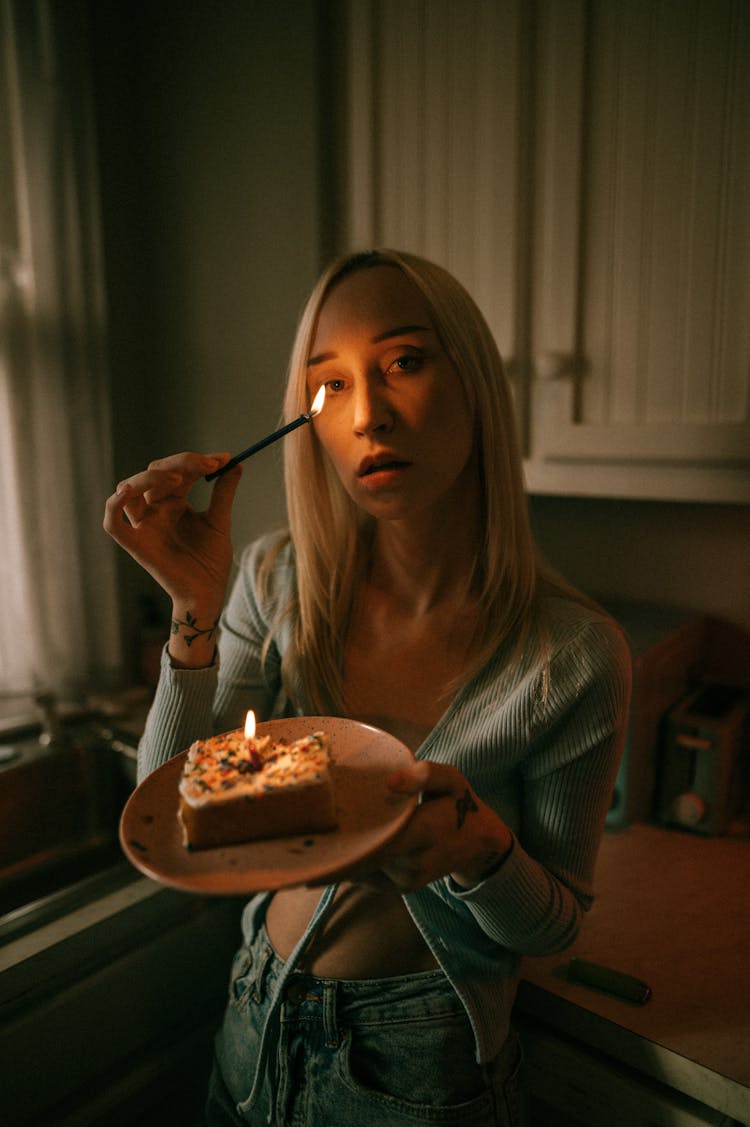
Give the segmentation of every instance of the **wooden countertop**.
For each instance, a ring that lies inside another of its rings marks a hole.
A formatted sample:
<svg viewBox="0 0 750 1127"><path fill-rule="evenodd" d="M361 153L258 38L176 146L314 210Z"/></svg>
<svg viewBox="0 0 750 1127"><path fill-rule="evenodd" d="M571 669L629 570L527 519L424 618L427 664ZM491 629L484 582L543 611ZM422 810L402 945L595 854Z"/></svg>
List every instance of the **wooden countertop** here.
<svg viewBox="0 0 750 1127"><path fill-rule="evenodd" d="M573 947L559 955L524 962L518 1009L745 1123L750 1120L750 835L710 838L640 823L605 835L596 872L597 898ZM645 980L654 991L649 1002L641 1006L566 979L571 957L588 959Z"/></svg>

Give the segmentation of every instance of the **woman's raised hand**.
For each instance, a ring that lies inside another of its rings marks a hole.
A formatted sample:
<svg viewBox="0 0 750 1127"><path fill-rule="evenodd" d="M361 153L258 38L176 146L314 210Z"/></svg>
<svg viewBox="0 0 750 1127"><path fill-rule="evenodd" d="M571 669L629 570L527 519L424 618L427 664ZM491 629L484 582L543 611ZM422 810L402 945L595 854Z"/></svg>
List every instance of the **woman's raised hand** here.
<svg viewBox="0 0 750 1127"><path fill-rule="evenodd" d="M108 534L148 572L173 600L174 622L195 621L199 632L215 622L221 610L232 565L231 508L243 468L239 465L216 479L207 508L199 512L188 503L188 495L197 481L229 460L229 454L203 455L186 452L152 462L147 469L120 482L115 492L106 502L103 525Z"/></svg>

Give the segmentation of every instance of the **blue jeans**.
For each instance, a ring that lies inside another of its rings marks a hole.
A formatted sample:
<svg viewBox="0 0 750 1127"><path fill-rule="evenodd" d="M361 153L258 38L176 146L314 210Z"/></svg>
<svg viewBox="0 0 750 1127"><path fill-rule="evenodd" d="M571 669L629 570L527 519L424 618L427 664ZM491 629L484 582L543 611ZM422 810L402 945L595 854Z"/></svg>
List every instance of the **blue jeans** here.
<svg viewBox="0 0 750 1127"><path fill-rule="evenodd" d="M521 1121L519 1087L520 1046L513 1034L495 1061L477 1066L471 1025L459 1000L441 970L376 980L328 980L293 972L276 1007L276 986L284 967L261 924L253 940L235 955L224 1022L216 1042L216 1056L206 1109L208 1127L272 1124L276 1127L396 1127L403 1124L439 1124L466 1127L518 1127ZM252 1100L248 1101L259 1060L263 1061Z"/></svg>

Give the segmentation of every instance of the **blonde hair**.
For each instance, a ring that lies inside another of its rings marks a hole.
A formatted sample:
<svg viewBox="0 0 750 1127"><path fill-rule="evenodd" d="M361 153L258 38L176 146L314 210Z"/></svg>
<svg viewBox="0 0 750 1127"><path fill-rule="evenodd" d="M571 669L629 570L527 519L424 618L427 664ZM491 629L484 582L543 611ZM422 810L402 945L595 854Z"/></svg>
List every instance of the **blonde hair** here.
<svg viewBox="0 0 750 1127"><path fill-rule="evenodd" d="M290 359L284 411L287 421L309 409L307 366L321 306L335 284L355 271L384 265L399 268L421 293L430 308L434 327L461 380L473 419L480 479L483 537L478 546L471 586L481 608L473 655L461 680L465 682L511 637L521 642L535 622L540 567L529 523L512 395L497 346L480 310L462 285L445 268L409 253L385 249L343 256L331 263L317 282L302 313ZM290 536L295 550L297 590L291 604L282 609L271 629L278 628L281 618L292 618L294 639L284 656L282 668L287 692L301 682L311 711L323 713L346 710L341 660L358 581L366 566L372 522L348 497L312 427L304 427L284 449L285 483ZM260 582L269 578L277 552L265 560ZM544 571L549 583L567 588Z"/></svg>

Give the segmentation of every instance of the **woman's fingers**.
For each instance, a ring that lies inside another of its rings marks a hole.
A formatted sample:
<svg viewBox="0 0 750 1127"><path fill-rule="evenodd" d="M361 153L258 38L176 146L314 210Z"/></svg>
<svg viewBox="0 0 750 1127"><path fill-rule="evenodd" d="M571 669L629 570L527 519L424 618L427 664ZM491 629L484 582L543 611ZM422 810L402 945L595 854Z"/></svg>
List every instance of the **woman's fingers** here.
<svg viewBox="0 0 750 1127"><path fill-rule="evenodd" d="M229 460L230 455L225 452L202 454L190 451L183 452L152 461L145 472L155 471L160 472L176 472L190 476L196 479L218 468Z"/></svg>
<svg viewBox="0 0 750 1127"><path fill-rule="evenodd" d="M123 480L118 486L130 485L133 497L146 497L147 503L152 503L179 492L184 496L196 481L221 465L229 458L229 454L201 455L189 452L183 453L152 461L147 468Z"/></svg>
<svg viewBox="0 0 750 1127"><path fill-rule="evenodd" d="M115 492L106 500L103 526L106 532L119 544L129 550L132 545L132 539L134 527L132 519L127 514L126 510L132 503L132 487L126 483L120 483Z"/></svg>
<svg viewBox="0 0 750 1127"><path fill-rule="evenodd" d="M190 487L191 483L187 483L183 474L171 471L163 473L157 481L143 492L143 499L146 505L151 506L170 497L180 496L182 491L183 495Z"/></svg>
<svg viewBox="0 0 750 1127"><path fill-rule="evenodd" d="M185 452L151 462L148 468L122 480L105 504L104 529L122 546L132 553L138 538L136 534L146 518L159 512L161 506L172 501L184 502L196 481L225 463L231 456L227 453L203 455L190 452ZM229 528L231 504L240 475L231 471L223 476L231 480L219 479L220 489L212 494L210 520L221 521L221 527Z"/></svg>
<svg viewBox="0 0 750 1127"><path fill-rule="evenodd" d="M216 479L213 486L207 512L208 517L217 528L229 528L231 524L231 512L236 491L242 476L242 465L237 465Z"/></svg>
<svg viewBox="0 0 750 1127"><path fill-rule="evenodd" d="M148 513L162 502L174 499L184 500L197 480L223 465L231 456L227 453L203 455L187 452L152 461L147 468L121 481L104 511L110 510L110 519L105 515L105 527L108 532L119 531L112 524L111 516L116 513L124 517L132 527L137 528ZM223 481L218 500L218 511L223 516L231 503L239 476L230 471L225 477L230 478L231 491L227 490L227 483Z"/></svg>
<svg viewBox="0 0 750 1127"><path fill-rule="evenodd" d="M241 474L238 466L220 477L212 487L208 506L200 511L190 504L188 495L197 480L226 463L230 454L208 455L184 453L150 463L148 468L120 482L115 492L105 503L104 530L147 571L173 600L185 605L221 606L232 564L231 507Z"/></svg>
<svg viewBox="0 0 750 1127"><path fill-rule="evenodd" d="M397 793L408 794L422 794L423 800L444 796L463 791L467 785L465 778L458 769L451 765L425 760L418 760L391 774L387 780L388 788Z"/></svg>
<svg viewBox="0 0 750 1127"><path fill-rule="evenodd" d="M497 814L478 798L465 776L455 766L425 760L412 763L389 777L387 783L391 792L420 796L420 800L405 827L371 859L400 891L411 891L449 874L464 887L469 887L481 879L483 874L507 854L512 844L511 832Z"/></svg>

